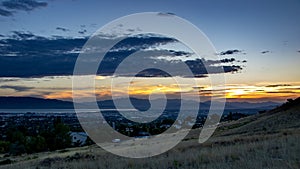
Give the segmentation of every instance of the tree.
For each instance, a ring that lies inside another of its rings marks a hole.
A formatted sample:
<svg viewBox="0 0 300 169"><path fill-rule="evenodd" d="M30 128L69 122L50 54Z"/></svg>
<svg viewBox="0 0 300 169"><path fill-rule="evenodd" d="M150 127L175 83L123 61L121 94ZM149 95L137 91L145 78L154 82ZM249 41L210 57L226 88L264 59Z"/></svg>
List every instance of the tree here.
<svg viewBox="0 0 300 169"><path fill-rule="evenodd" d="M11 128L13 129L9 129L7 133L7 140L12 143L18 142L19 143L23 144L25 141L25 137L23 133L19 130L15 128Z"/></svg>
<svg viewBox="0 0 300 169"><path fill-rule="evenodd" d="M27 153L31 153L45 151L47 148L47 146L45 138L39 135L35 137L33 136L27 136L26 139L26 145L25 143L26 151Z"/></svg>
<svg viewBox="0 0 300 169"><path fill-rule="evenodd" d="M8 152L9 148L10 142L5 141L1 141L0 139L0 153L4 153Z"/></svg>
<svg viewBox="0 0 300 169"><path fill-rule="evenodd" d="M9 149L9 153L12 155L20 155L26 152L26 148L25 148L24 144L16 143L14 143L10 145Z"/></svg>
<svg viewBox="0 0 300 169"><path fill-rule="evenodd" d="M63 149L69 147L71 147L72 139L70 135L70 129L67 125L63 124L61 118L57 118L53 123L53 128L47 131L45 131L40 135L43 136L45 139L48 147L50 151L51 150Z"/></svg>
<svg viewBox="0 0 300 169"><path fill-rule="evenodd" d="M54 148L58 149L62 149L65 148L70 147L72 142L71 137L69 133L70 132L70 128L62 123L57 123L54 127L54 132L55 138L54 143L56 147Z"/></svg>
<svg viewBox="0 0 300 169"><path fill-rule="evenodd" d="M228 120L231 120L229 121L233 120L233 115L231 111L228 116Z"/></svg>
<svg viewBox="0 0 300 169"><path fill-rule="evenodd" d="M39 135L36 137L36 143L35 148L37 152L45 151L47 148L47 146L45 138Z"/></svg>

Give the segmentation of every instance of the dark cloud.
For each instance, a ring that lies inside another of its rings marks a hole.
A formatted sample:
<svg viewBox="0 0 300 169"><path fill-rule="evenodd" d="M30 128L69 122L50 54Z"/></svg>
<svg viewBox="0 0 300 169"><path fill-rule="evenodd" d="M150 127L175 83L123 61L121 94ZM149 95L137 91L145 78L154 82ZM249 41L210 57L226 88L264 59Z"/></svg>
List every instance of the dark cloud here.
<svg viewBox="0 0 300 169"><path fill-rule="evenodd" d="M176 56L188 56L192 54L184 51L183 51L167 50L169 51L169 52Z"/></svg>
<svg viewBox="0 0 300 169"><path fill-rule="evenodd" d="M37 8L44 7L45 7L49 4L48 3L43 1L29 0L4 0L6 1L2 1L0 5L0 16L8 17L13 16L14 12L19 11L31 11Z"/></svg>
<svg viewBox="0 0 300 169"><path fill-rule="evenodd" d="M80 34L84 34L88 31L85 29L77 32Z"/></svg>
<svg viewBox="0 0 300 169"><path fill-rule="evenodd" d="M23 32L13 31L14 34L7 39L0 39L0 77L34 77L51 76L72 75L73 73L74 66L81 49L88 39L86 38L74 38L54 37L48 38L37 36L29 32ZM100 75L112 75L121 62L128 56L138 51L142 53L141 57L143 57L144 63L136 63L136 66L141 66L148 67L149 64L158 64L174 68L175 75L185 77L187 76L178 68L180 64L188 65L195 77L207 77L207 68L210 73L222 73L222 67L225 73L230 72L237 72L242 69L240 65L222 66L215 66L219 63L225 63L234 62L233 58L221 61L197 59L171 61L167 59L158 58L164 56L171 58L175 56L182 57L190 56L192 54L186 51L164 50L149 50L150 47L154 47L169 43L178 42L174 39L165 37L153 36L139 36L135 37L129 37L116 44L105 56L97 73ZM164 77L169 75L157 69L146 69L135 76L146 77ZM118 75L121 76L134 75L129 66L125 73ZM108 41L112 39L103 38Z"/></svg>
<svg viewBox="0 0 300 169"><path fill-rule="evenodd" d="M292 93L297 93L293 91L268 91L265 93L279 93L284 94L287 93L285 94Z"/></svg>
<svg viewBox="0 0 300 169"><path fill-rule="evenodd" d="M231 73L235 73L240 71L241 69L242 71L242 67L238 65L234 65L230 66L223 66L225 74L226 73L231 72Z"/></svg>
<svg viewBox="0 0 300 169"><path fill-rule="evenodd" d="M229 55L241 53L243 51L236 49L232 50L229 50L221 52L220 55Z"/></svg>
<svg viewBox="0 0 300 169"><path fill-rule="evenodd" d="M132 77L130 76L143 77L170 77L171 75L168 73L151 67L156 67L157 65L164 70L168 69L168 71L172 72L172 76L177 76L188 78L191 77L195 77L200 78L207 77L208 72L209 73L213 74L233 72L237 72L243 69L239 66L234 65L232 66L216 66L221 62L217 61L200 59L188 60L184 61L180 60L172 61L161 59L154 59L159 56L160 58L165 56L169 58L172 57L173 54L168 51L148 51L141 54L135 57L139 57L139 61L131 61L130 63L126 63L126 65L131 65L125 68L124 68L122 72L118 72L117 76L127 76ZM105 57L100 65L101 69L98 73L102 75L117 75L113 72L123 60L128 56L133 53L128 52L121 57L117 58L115 53L110 53ZM193 74L193 76L185 74L187 73L182 70L182 65L187 65L190 69ZM135 69L139 68L144 70L136 74ZM113 58L114 62L110 62ZM149 69L145 69L144 68L150 67Z"/></svg>
<svg viewBox="0 0 300 169"><path fill-rule="evenodd" d="M234 58L224 58L226 59L216 60L206 60L204 61L206 65L219 65L217 64L223 63L223 65L233 64L233 62L240 63L240 62L244 63L248 62L246 60L240 61L241 60L237 60Z"/></svg>
<svg viewBox="0 0 300 169"><path fill-rule="evenodd" d="M19 78L0 78L0 83L7 82L16 82L20 80Z"/></svg>
<svg viewBox="0 0 300 169"><path fill-rule="evenodd" d="M260 52L263 54L270 53L270 51L268 50Z"/></svg>
<svg viewBox="0 0 300 169"><path fill-rule="evenodd" d="M170 12L165 12L167 13L161 12L160 12L156 15L163 16L175 16L177 14Z"/></svg>
<svg viewBox="0 0 300 169"><path fill-rule="evenodd" d="M209 76L205 74L200 74L202 75L194 75L195 78L204 78Z"/></svg>
<svg viewBox="0 0 300 169"><path fill-rule="evenodd" d="M0 48L0 77L27 77L61 75L72 75L74 66L80 50L88 39L86 38L77 38L73 39L60 37L50 38L42 38L38 36L35 36L30 33L18 32L14 32L14 35L7 39L0 40L1 47ZM108 54L109 57L116 57L121 58L140 49L144 49L156 44L162 44L174 41L174 39L157 37L147 38L135 38L128 38L117 45ZM111 60L108 58L106 63L113 65L115 61ZM11 57L13 53L13 57Z"/></svg>
<svg viewBox="0 0 300 169"><path fill-rule="evenodd" d="M13 34L12 34L10 38L14 39L23 40L28 39L26 40L33 39L46 39L43 37L35 35L33 33L26 31L28 32L20 31L12 31Z"/></svg>
<svg viewBox="0 0 300 169"><path fill-rule="evenodd" d="M31 87L23 86L15 86L7 85L3 85L1 86L0 87L2 89L12 89L16 91L17 92L22 92L27 91L35 88Z"/></svg>
<svg viewBox="0 0 300 169"><path fill-rule="evenodd" d="M265 86L266 87L281 87L292 86L289 84L274 84Z"/></svg>
<svg viewBox="0 0 300 169"><path fill-rule="evenodd" d="M299 53L300 53L300 50L296 51Z"/></svg>
<svg viewBox="0 0 300 169"><path fill-rule="evenodd" d="M195 86L191 88L194 88L192 89L201 90L205 88L206 87L199 86Z"/></svg>
<svg viewBox="0 0 300 169"><path fill-rule="evenodd" d="M5 16L6 17L14 15L13 14L13 13L14 12L3 9L0 8L0 16Z"/></svg>
<svg viewBox="0 0 300 169"><path fill-rule="evenodd" d="M260 92L264 92L266 90L256 90L254 91Z"/></svg>
<svg viewBox="0 0 300 169"><path fill-rule="evenodd" d="M59 30L64 32L71 31L69 29L61 27L56 27L56 30Z"/></svg>
<svg viewBox="0 0 300 169"><path fill-rule="evenodd" d="M235 60L235 58L229 58L231 59L226 58L221 60L219 60L223 63L228 63L236 61Z"/></svg>
<svg viewBox="0 0 300 169"><path fill-rule="evenodd" d="M41 7L45 7L47 6L47 2L43 2L32 0L7 0L2 2L2 6L8 9L15 10L31 11L37 8Z"/></svg>
<svg viewBox="0 0 300 169"><path fill-rule="evenodd" d="M215 90L209 89L203 89L198 91L200 92L198 93L204 94L208 94L214 92L225 92L225 89L213 89Z"/></svg>

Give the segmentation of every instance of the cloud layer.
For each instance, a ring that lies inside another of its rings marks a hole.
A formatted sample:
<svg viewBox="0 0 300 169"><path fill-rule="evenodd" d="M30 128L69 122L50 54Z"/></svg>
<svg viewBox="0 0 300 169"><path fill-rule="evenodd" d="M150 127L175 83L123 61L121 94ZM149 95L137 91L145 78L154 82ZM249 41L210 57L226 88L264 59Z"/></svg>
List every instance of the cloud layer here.
<svg viewBox="0 0 300 169"><path fill-rule="evenodd" d="M17 11L31 11L37 8L44 7L45 7L49 4L47 2L32 0L4 0L6 1L2 1L0 5L0 16L8 17L9 16L13 16L13 13Z"/></svg>
<svg viewBox="0 0 300 169"><path fill-rule="evenodd" d="M48 38L34 35L30 32L26 32L14 31L12 35L5 39L0 39L0 77L30 77L53 76L72 75L73 73L74 66L81 49L86 42L88 38L75 38L53 37ZM237 61L233 58L224 59L220 61L213 60L197 59L191 58L192 53L185 51L177 51L157 48L160 46L169 43L177 42L176 40L171 38L147 35L147 36L130 37L121 41L112 48L105 56L97 73L100 75L104 75L108 76L113 75L115 70L124 59L130 55L138 51L141 53L143 63L137 63L138 66L150 64L157 64L169 66L176 68L179 64L187 64L196 77L205 77L207 73L207 69L212 70L210 73L222 73L219 68L221 63L228 65L223 65L224 72L237 72L243 68L239 65L234 65L233 62ZM169 75L161 71L153 69L146 69L135 76L142 77L160 77L169 76ZM134 75L129 68L124 72L116 76L123 76ZM185 74L178 70L174 75L185 77ZM181 60L177 58L185 58L185 60ZM108 42L110 39L105 38ZM100 51L101 53L101 49L96 49Z"/></svg>

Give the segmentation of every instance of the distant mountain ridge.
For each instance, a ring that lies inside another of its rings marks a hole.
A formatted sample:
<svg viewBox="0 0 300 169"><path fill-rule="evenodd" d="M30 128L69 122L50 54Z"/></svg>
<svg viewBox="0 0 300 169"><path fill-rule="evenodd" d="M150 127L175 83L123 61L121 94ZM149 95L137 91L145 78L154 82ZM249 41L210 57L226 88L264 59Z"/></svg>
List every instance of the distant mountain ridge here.
<svg viewBox="0 0 300 169"><path fill-rule="evenodd" d="M29 97L0 97L0 109L73 109L73 103L71 102L54 99L48 99Z"/></svg>
<svg viewBox="0 0 300 169"><path fill-rule="evenodd" d="M269 102L260 102L256 103L244 102L226 102L225 105L225 109L229 110L232 109L259 109L263 110L264 109L269 110L274 108L282 104L282 103L273 102L267 101ZM131 98L131 102L135 105L136 108L143 109L141 110L146 109L150 107L149 101L145 99L141 99ZM103 106L101 107L103 108L113 108L110 106L114 104L112 100L104 100L106 101L101 101L97 103ZM169 102L169 108L181 106L180 105L180 101L182 100L177 99L170 99ZM206 101L204 102L200 102L200 109L207 110L210 108L211 101ZM129 108L126 103L127 103L126 99L118 99L119 104L120 102L121 107L118 108ZM197 102L190 100L183 100L183 104L192 105L190 106L197 104ZM156 99L151 101L156 105L159 105L160 103L165 101L162 99Z"/></svg>
<svg viewBox="0 0 300 169"><path fill-rule="evenodd" d="M54 99L48 99L29 97L0 97L0 109L74 109L73 102ZM264 109L269 110L281 105L281 103L273 102L261 102L257 103L241 102L226 102L225 107L226 110L235 109L259 109L263 110ZM150 107L150 103L148 100L144 99L130 98L131 102L137 109L142 110L146 110ZM113 100L104 100L97 102L99 106L104 109L113 109L115 108ZM167 109L178 108L180 105L181 100L177 99L170 99L168 103ZM117 100L120 105L121 106L117 108L132 108L132 105L128 106L126 99L121 98ZM200 109L204 110L208 110L210 107L210 101L200 102ZM150 102L156 105L160 105L164 101L161 99L157 99ZM190 101L182 100L183 103L191 106L197 104L195 101ZM90 103L82 103L83 107L89 108Z"/></svg>

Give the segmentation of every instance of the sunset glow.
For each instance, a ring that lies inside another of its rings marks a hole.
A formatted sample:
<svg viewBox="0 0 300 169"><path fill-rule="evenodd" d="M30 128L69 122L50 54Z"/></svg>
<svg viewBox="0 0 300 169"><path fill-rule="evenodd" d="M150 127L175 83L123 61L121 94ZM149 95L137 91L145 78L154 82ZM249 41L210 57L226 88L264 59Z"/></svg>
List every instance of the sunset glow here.
<svg viewBox="0 0 300 169"><path fill-rule="evenodd" d="M133 97L146 98L150 95L154 95L167 94L177 96L183 94L190 95L192 100L196 96L194 91L198 91L200 97L209 97L214 95L216 96L220 94L225 93L226 99L230 100L249 101L261 101L265 100L282 101L286 100L288 98L295 98L300 96L300 83L291 83L287 84L279 83L250 85L236 84L229 84L225 86L220 86L216 89L212 90L211 86L207 85L203 85L198 87L187 85L181 88L177 85L172 83L168 84L167 80L163 81L159 80L152 80L152 84L146 79L140 79L136 81L133 81L129 87L124 86L120 83L117 89L113 89L114 96L121 98L128 95ZM98 100L103 100L111 98L112 91L108 84L112 80L107 77L97 77L96 80L101 80L101 83L97 82L98 85L95 86L96 96ZM72 100L72 88L67 90L58 90L54 92L39 96L48 99L53 99ZM79 90L80 97L89 97L94 96L93 90L89 89ZM38 91L43 92L42 88L34 91L18 92L19 96L27 95L28 92L32 94L39 95ZM163 83L159 84L159 81Z"/></svg>

